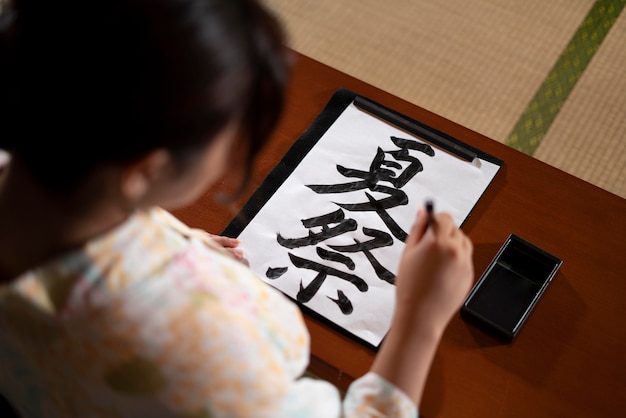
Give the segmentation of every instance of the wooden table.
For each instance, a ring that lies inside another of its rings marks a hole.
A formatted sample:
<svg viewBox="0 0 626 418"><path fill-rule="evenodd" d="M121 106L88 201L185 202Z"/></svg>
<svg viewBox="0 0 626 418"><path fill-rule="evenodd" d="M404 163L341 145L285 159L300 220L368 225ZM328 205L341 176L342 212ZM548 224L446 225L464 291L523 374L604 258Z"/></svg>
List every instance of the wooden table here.
<svg viewBox="0 0 626 418"><path fill-rule="evenodd" d="M420 412L424 417L626 417L626 200L614 195L470 130L297 53L296 61L285 114L271 141L258 158L251 184L238 203L240 207L323 108L336 89L344 87L442 131L503 160L505 164L462 227L474 243L476 276L481 273L509 234L516 233L565 260L562 267L516 340L511 345L503 344L456 316L447 329L431 369ZM353 379L366 373L376 353L308 316L306 322L312 337L311 371L345 390ZM214 192L228 189L223 181L193 205L174 213L189 224L216 234L222 232L234 216L234 211L214 202Z"/></svg>

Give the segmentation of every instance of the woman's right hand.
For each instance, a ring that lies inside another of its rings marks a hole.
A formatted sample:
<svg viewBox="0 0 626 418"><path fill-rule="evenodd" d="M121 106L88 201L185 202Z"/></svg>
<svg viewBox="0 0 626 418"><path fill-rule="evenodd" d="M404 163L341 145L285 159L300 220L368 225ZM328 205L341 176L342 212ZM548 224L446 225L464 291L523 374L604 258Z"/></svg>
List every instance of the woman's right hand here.
<svg viewBox="0 0 626 418"><path fill-rule="evenodd" d="M446 213L434 214L434 221L429 225L425 210L420 210L406 242L406 246L402 255L396 280L396 309L394 317L394 326L407 327L411 328L428 325L431 331L442 333L450 320L462 303L472 284L474 276L472 257L473 246L470 240L461 230L456 227L451 216Z"/></svg>

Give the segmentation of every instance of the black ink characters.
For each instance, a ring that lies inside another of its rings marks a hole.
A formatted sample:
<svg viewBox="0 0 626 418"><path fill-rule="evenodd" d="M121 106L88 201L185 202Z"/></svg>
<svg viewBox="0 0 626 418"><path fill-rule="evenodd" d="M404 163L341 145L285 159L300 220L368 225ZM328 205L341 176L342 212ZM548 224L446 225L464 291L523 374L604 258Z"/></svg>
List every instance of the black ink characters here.
<svg viewBox="0 0 626 418"><path fill-rule="evenodd" d="M368 171L346 168L338 164L336 169L345 177L357 180L340 184L328 185L306 185L317 194L335 194L353 192L363 190L366 200L360 203L345 203L333 202L340 207L337 211L300 221L309 230L307 235L299 238L286 238L277 233L277 242L286 249L293 249L314 245L320 260L339 264L350 271L354 271L356 266L353 260L346 254L363 253L379 279L391 284L395 284L395 275L382 265L371 252L375 249L393 245L393 237L402 242L406 240L407 234L389 214L388 210L398 206L408 204L408 198L405 192L400 189L424 168L420 160L410 154L411 149L431 157L435 155L432 146L413 140L391 136L391 140L399 149L391 151L384 151L379 147ZM352 283L360 292L365 292L369 289L366 281L356 275L319 262L302 258L288 251L289 258L294 267L316 271L316 277L305 287L300 278L300 288L296 296L297 302L306 303L313 298L329 275ZM317 246L337 236L357 230L358 226L356 219L346 218L344 210L352 212L360 212L367 211L376 212L387 227L389 232L363 227L361 232L372 239L362 242L353 237L354 245L333 245L326 243L327 249ZM353 312L353 305L343 291L337 289L337 298L328 298L336 303L343 314L347 315ZM273 280L280 277L288 271L288 267L268 268L266 277ZM388 196L378 200L365 190L384 194ZM400 162L409 163L405 167ZM389 155L394 159L385 159Z"/></svg>

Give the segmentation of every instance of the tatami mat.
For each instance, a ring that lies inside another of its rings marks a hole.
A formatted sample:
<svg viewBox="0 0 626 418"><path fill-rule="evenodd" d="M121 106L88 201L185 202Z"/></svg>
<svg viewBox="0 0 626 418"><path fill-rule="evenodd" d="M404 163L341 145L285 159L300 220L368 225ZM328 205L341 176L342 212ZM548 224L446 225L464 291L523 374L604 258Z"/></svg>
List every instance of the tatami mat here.
<svg viewBox="0 0 626 418"><path fill-rule="evenodd" d="M575 175L587 181L626 198L626 13L622 12L579 81L534 155L538 159Z"/></svg>
<svg viewBox="0 0 626 418"><path fill-rule="evenodd" d="M396 0L389 2L374 0L264 0L285 22L292 47L302 53L501 142L505 140L592 6L594 0L515 1L481 0L447 0L439 2L424 0ZM622 15L605 40L536 152L535 157L626 198L623 178L626 164L624 117L626 110L626 56L624 20Z"/></svg>

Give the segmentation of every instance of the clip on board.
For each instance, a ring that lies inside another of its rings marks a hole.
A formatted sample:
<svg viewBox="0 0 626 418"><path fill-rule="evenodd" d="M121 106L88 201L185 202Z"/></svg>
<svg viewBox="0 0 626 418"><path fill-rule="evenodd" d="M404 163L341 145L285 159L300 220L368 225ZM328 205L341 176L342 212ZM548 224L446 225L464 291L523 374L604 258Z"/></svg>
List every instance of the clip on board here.
<svg viewBox="0 0 626 418"><path fill-rule="evenodd" d="M298 303L303 310L374 349L378 347L389 328L395 303L395 274L404 243L419 207L428 199L436 200L437 210L450 213L458 226L462 225L502 165L502 161L437 130L346 89L339 89L309 127L297 140L223 233L227 236L238 237L251 269L264 280Z"/></svg>

